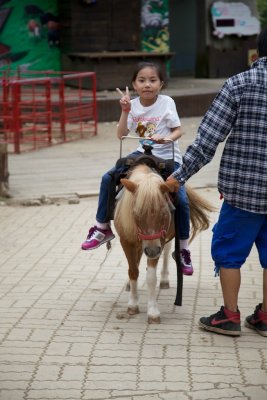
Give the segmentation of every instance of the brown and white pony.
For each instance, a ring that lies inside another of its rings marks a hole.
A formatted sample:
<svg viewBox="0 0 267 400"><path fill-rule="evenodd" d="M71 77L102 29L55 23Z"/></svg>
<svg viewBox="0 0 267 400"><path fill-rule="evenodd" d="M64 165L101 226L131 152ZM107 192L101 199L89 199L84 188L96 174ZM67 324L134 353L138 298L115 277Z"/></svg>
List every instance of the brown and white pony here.
<svg viewBox="0 0 267 400"><path fill-rule="evenodd" d="M170 241L175 237L174 222L174 214L171 210L170 205L169 192L173 192L178 190L178 182L175 180L164 181L162 177L146 165L138 165L132 171L128 179L120 179L124 187L123 193L118 201L115 209L114 222L115 227L120 237L120 241L128 262L128 272L130 283L130 291L128 305L128 313L131 315L139 313L137 284L139 273L139 264L143 253L147 258L147 269L146 278L148 290L148 299L147 314L149 323L160 323L160 312L158 308L156 297L156 287L157 279L156 272L158 261L164 247L165 249L160 283L160 287L169 287L168 274L168 259L170 248ZM191 240L199 232L208 228L209 222L207 213L213 210L212 206L207 202L192 189L187 187L187 194L189 199L191 223L192 227Z"/></svg>

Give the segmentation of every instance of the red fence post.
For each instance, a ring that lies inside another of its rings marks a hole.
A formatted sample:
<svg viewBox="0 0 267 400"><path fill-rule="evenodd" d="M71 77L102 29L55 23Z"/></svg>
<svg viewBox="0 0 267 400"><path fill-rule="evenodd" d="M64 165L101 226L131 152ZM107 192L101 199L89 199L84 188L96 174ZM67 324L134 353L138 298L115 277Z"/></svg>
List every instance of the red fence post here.
<svg viewBox="0 0 267 400"><path fill-rule="evenodd" d="M97 107L96 90L97 86L96 77L96 73L92 73L92 82L93 100L93 111L94 121L95 131L95 135L97 135Z"/></svg>
<svg viewBox="0 0 267 400"><path fill-rule="evenodd" d="M20 111L20 89L17 81L13 81L15 82L12 82L12 98L13 108L12 113L13 119L12 123L14 135L14 149L15 153L19 154L20 152L20 139L21 127L21 123L20 116L21 118Z"/></svg>
<svg viewBox="0 0 267 400"><path fill-rule="evenodd" d="M66 116L65 97L65 83L61 76L59 83L59 102L60 120L60 124L61 132L63 139L64 143L66 140Z"/></svg>
<svg viewBox="0 0 267 400"><path fill-rule="evenodd" d="M4 137L6 141L8 140L8 136L7 133L10 128L11 121L11 117L10 113L8 100L9 90L10 88L8 78L7 80L5 74L2 80L2 88L3 92L2 95L3 103L2 101L3 107L2 105L3 113L3 121Z"/></svg>
<svg viewBox="0 0 267 400"><path fill-rule="evenodd" d="M45 91L46 99L46 103L47 121L47 127L48 143L51 144L52 142L52 116L51 97L51 79L49 79L46 83L45 81L46 89L46 93Z"/></svg>

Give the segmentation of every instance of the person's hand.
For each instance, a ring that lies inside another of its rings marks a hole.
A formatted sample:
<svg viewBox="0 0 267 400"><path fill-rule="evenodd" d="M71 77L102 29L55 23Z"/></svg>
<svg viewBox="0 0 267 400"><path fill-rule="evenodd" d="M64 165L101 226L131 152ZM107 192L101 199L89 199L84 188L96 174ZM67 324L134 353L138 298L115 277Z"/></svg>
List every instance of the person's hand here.
<svg viewBox="0 0 267 400"><path fill-rule="evenodd" d="M167 177L166 181L171 181L176 180L178 183L178 188L177 191L179 189L181 185L180 182L177 181L173 176L174 175L169 175L171 176Z"/></svg>
<svg viewBox="0 0 267 400"><path fill-rule="evenodd" d="M118 88L116 88L116 90L121 96L120 103L122 111L127 112L129 112L131 110L131 106L129 90L127 86L125 94Z"/></svg>
<svg viewBox="0 0 267 400"><path fill-rule="evenodd" d="M165 139L159 134L154 134L148 138L154 141L154 142L158 144L162 144L166 143Z"/></svg>

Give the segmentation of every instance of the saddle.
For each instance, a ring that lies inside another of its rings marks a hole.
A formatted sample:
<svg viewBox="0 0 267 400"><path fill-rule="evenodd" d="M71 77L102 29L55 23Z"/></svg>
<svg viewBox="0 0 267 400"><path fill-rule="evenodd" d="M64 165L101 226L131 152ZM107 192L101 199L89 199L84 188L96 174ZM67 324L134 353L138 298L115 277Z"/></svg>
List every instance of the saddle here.
<svg viewBox="0 0 267 400"><path fill-rule="evenodd" d="M148 166L156 172L161 175L165 181L169 175L170 176L174 170L174 159L166 160L162 159L153 155L152 152L153 147L149 145L143 144L144 151L145 150L143 154L137 157L131 156L121 158L117 160L116 165L116 171L110 173L111 181L109 189L108 200L108 209L106 217L106 221L113 220L114 218L114 214L116 199L117 196L123 187L120 182L121 179L127 177L131 170L137 165L144 164Z"/></svg>

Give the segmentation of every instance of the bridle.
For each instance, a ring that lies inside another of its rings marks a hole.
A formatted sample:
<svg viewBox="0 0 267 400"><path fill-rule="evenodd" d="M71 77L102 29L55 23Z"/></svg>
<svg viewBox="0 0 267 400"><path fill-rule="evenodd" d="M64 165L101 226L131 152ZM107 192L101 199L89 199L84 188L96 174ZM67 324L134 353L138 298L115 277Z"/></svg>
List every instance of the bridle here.
<svg viewBox="0 0 267 400"><path fill-rule="evenodd" d="M140 228L138 228L138 232L137 235L139 240L152 240L160 238L165 238L167 232L166 230L162 228L159 232L152 234L146 234L142 232Z"/></svg>

